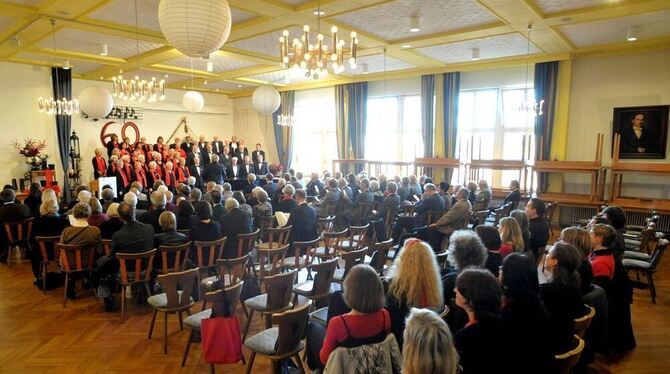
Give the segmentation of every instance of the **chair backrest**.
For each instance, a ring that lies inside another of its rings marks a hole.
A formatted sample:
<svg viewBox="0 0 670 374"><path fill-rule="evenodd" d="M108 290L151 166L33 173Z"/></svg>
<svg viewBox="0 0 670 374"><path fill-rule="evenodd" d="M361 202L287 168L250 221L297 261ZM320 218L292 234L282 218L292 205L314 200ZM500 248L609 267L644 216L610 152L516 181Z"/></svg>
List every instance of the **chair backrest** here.
<svg viewBox="0 0 670 374"><path fill-rule="evenodd" d="M293 242L294 253L295 259L295 264L297 267L300 263L300 257L304 255L304 263L310 265L313 261L313 252L318 246L320 242L320 237L311 241L301 242L299 241Z"/></svg>
<svg viewBox="0 0 670 374"><path fill-rule="evenodd" d="M261 217L256 217L254 221L257 229L259 230L259 237L263 239L266 235L268 229L272 227L275 219L275 215L268 217L263 216Z"/></svg>
<svg viewBox="0 0 670 374"><path fill-rule="evenodd" d="M3 223L8 241L11 243L23 241L27 240L31 237L32 231L32 226L34 218L32 217L21 221ZM14 232L17 232L15 237Z"/></svg>
<svg viewBox="0 0 670 374"><path fill-rule="evenodd" d="M579 360L582 351L583 351L585 344L583 339L576 335L573 335L573 345L576 347L565 353L558 355L554 356L555 363L558 370L557 372L563 374L567 374L571 372L571 370L576 364Z"/></svg>
<svg viewBox="0 0 670 374"><path fill-rule="evenodd" d="M355 217L357 217L358 221L361 222L365 220L371 213L373 204L371 203L358 203L355 207L356 214Z"/></svg>
<svg viewBox="0 0 670 374"><path fill-rule="evenodd" d="M384 268L389 250L393 247L393 241L394 240L390 239L383 242L374 243L371 247L374 252L371 259L370 264L378 273L382 272Z"/></svg>
<svg viewBox="0 0 670 374"><path fill-rule="evenodd" d="M309 267L312 272L316 272L314 278L312 291L312 295L317 296L322 296L326 295L330 293L331 286L335 271L338 264L338 260L339 259L336 258L316 264L309 265Z"/></svg>
<svg viewBox="0 0 670 374"><path fill-rule="evenodd" d="M338 232L325 232L321 235L323 235L324 247L330 255L335 255L338 249L342 247L342 243L347 237L348 228Z"/></svg>
<svg viewBox="0 0 670 374"><path fill-rule="evenodd" d="M94 259L96 250L96 244L67 244L57 243L57 247L60 255L60 264L63 270L67 272L74 272L79 271L92 270L95 265Z"/></svg>
<svg viewBox="0 0 670 374"><path fill-rule="evenodd" d="M594 318L596 313L595 308L585 304L585 306L588 310L587 314L574 320L574 328L576 333L579 337L583 339L586 332Z"/></svg>
<svg viewBox="0 0 670 374"><path fill-rule="evenodd" d="M155 255L158 250L153 248L152 250L140 253L116 253L116 257L119 261L119 270L121 277L122 284L125 285L146 281L146 282L150 281L152 274L154 258ZM133 275L132 279L129 279L129 272Z"/></svg>
<svg viewBox="0 0 670 374"><path fill-rule="evenodd" d="M157 280L166 294L167 300L166 309L176 309L185 307L190 305L190 301L192 292L199 276L199 268L195 268L189 270L173 273L158 275Z"/></svg>
<svg viewBox="0 0 670 374"><path fill-rule="evenodd" d="M212 305L212 312L210 318L223 316L225 317L234 316L240 297L241 291L243 286L243 282L240 282L225 288L206 293L205 298L206 303Z"/></svg>
<svg viewBox="0 0 670 374"><path fill-rule="evenodd" d="M488 210L484 210L480 211L475 211L472 213L474 217L475 217L478 224L479 225L483 225L487 222L486 221L487 216L488 218L489 212Z"/></svg>
<svg viewBox="0 0 670 374"><path fill-rule="evenodd" d="M429 225L438 221L442 216L444 212L445 211L428 211L426 214L426 224Z"/></svg>
<svg viewBox="0 0 670 374"><path fill-rule="evenodd" d="M111 239L102 239L101 242L104 252L104 253L106 256L110 256L111 254Z"/></svg>
<svg viewBox="0 0 670 374"><path fill-rule="evenodd" d="M199 268L207 268L215 266L217 260L222 257L224 244L227 238L223 236L223 238L217 240L211 241L195 241L194 244L196 252L196 260Z"/></svg>
<svg viewBox="0 0 670 374"><path fill-rule="evenodd" d="M500 220L505 217L508 217L513 207L513 202L510 202L495 210L495 223L494 221L495 226L498 226Z"/></svg>
<svg viewBox="0 0 670 374"><path fill-rule="evenodd" d="M242 234L242 233L237 234L237 256L238 258L251 253L255 246L256 241L261 230L257 229L251 233Z"/></svg>
<svg viewBox="0 0 670 374"><path fill-rule="evenodd" d="M363 248L359 250L356 250L342 253L341 256L345 263L344 274L343 278L346 276L353 266L360 264L364 262L367 250L367 246Z"/></svg>
<svg viewBox="0 0 670 374"><path fill-rule="evenodd" d="M243 278L245 270L249 257L249 255L246 255L239 258L227 259L217 259L217 267L219 276L222 281L227 274L230 286L241 282Z"/></svg>
<svg viewBox="0 0 670 374"><path fill-rule="evenodd" d="M326 217L322 217L318 218L317 223L319 234L326 232L331 232L335 218L336 218L335 215L330 215Z"/></svg>
<svg viewBox="0 0 670 374"><path fill-rule="evenodd" d="M655 249L657 245L658 241L656 237L656 231L653 227L649 227L642 230L640 234L640 245L639 250L650 255L652 254Z"/></svg>
<svg viewBox="0 0 670 374"><path fill-rule="evenodd" d="M553 202L548 204L547 204L545 216L546 220L551 224L554 215L557 207L558 207L558 202Z"/></svg>
<svg viewBox="0 0 670 374"><path fill-rule="evenodd" d="M349 246L348 250L358 250L364 246L367 238L367 231L371 223L368 223L363 226L349 226Z"/></svg>
<svg viewBox="0 0 670 374"><path fill-rule="evenodd" d="M290 226L286 226L279 228L269 228L267 231L267 240L269 248L278 247L284 246L284 245L288 244L288 240L292 226L288 225Z"/></svg>
<svg viewBox="0 0 670 374"><path fill-rule="evenodd" d="M280 311L288 308L290 302L292 297L292 289L295 278L297 275L297 271L292 271L288 272L266 277L263 282L265 286L267 295L266 311Z"/></svg>
<svg viewBox="0 0 670 374"><path fill-rule="evenodd" d="M257 250L258 255L259 271L259 275L261 279L279 273L283 267L284 260L287 250L288 252L289 245L287 244L283 246L278 248L263 249L259 248ZM266 264L271 264L270 270L266 269Z"/></svg>
<svg viewBox="0 0 670 374"><path fill-rule="evenodd" d="M663 253L667 247L668 246L668 242L666 239L662 239L657 242L659 242L651 256L650 261L650 270L655 272L659 263Z"/></svg>
<svg viewBox="0 0 670 374"><path fill-rule="evenodd" d="M190 241L184 244L172 246L159 246L159 250L161 258L161 269L157 269L164 274L171 272L183 271L192 243Z"/></svg>
<svg viewBox="0 0 670 374"><path fill-rule="evenodd" d="M447 265L448 254L447 252L443 252L436 255L436 259L439 267L441 269L445 269Z"/></svg>
<svg viewBox="0 0 670 374"><path fill-rule="evenodd" d="M388 209L385 216L384 223L386 227L392 226L395 220L398 213L398 208L394 208L396 209Z"/></svg>
<svg viewBox="0 0 670 374"><path fill-rule="evenodd" d="M189 237L190 233L190 229L177 229L176 231L183 234L188 237Z"/></svg>
<svg viewBox="0 0 670 374"><path fill-rule="evenodd" d="M60 240L60 236L51 236L47 237L43 236L36 236L35 239L38 244L40 251L42 261L46 262L56 260L58 259L58 252L57 244Z"/></svg>
<svg viewBox="0 0 670 374"><path fill-rule="evenodd" d="M305 331L309 317L309 312L312 304L311 300L306 303L284 312L272 315L272 323L278 325L279 331L278 337L276 345L277 350L276 355L281 355L292 352L299 347L301 340L305 338Z"/></svg>

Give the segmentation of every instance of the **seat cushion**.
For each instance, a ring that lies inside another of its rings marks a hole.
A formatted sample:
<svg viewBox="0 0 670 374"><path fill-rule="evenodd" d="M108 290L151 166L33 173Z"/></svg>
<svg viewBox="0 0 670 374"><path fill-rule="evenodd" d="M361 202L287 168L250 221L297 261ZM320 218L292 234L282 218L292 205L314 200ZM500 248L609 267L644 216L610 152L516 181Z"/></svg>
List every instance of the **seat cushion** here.
<svg viewBox="0 0 670 374"><path fill-rule="evenodd" d="M339 269L335 269L333 279L334 282L342 282L344 277L344 273L345 269L341 268Z"/></svg>
<svg viewBox="0 0 670 374"><path fill-rule="evenodd" d="M307 295L312 294L313 289L314 285L313 281L308 281L297 285L293 287L293 292L298 294L301 295Z"/></svg>
<svg viewBox="0 0 670 374"><path fill-rule="evenodd" d="M202 279L201 284L206 290L211 290L215 288L220 288L221 286L219 280L219 276L212 276ZM226 287L230 286L230 279L231 277L227 274L225 274L223 278L224 282L224 286Z"/></svg>
<svg viewBox="0 0 670 374"><path fill-rule="evenodd" d="M244 343L245 347L251 350L251 351L267 355L273 355L276 351L276 345L278 337L279 331L279 327L275 327L265 330L247 339Z"/></svg>
<svg viewBox="0 0 670 374"><path fill-rule="evenodd" d="M207 309L205 310L191 315L185 318L183 321L186 326L195 330L200 330L202 321L204 319L210 318L212 309Z"/></svg>
<svg viewBox="0 0 670 374"><path fill-rule="evenodd" d="M303 255L303 257L299 257L297 267L296 264L295 257L286 257L284 260L284 266L287 267L291 268L300 267L304 267L308 264L306 264L306 259Z"/></svg>
<svg viewBox="0 0 670 374"><path fill-rule="evenodd" d="M162 293L160 294L154 295L150 297L147 299L147 303L148 303L155 308L165 308L167 307L167 303L168 301L166 293ZM177 291L180 299L181 300L182 291ZM194 301L192 297L190 299L190 303L194 303Z"/></svg>
<svg viewBox="0 0 670 374"><path fill-rule="evenodd" d="M649 262L651 260L651 256L649 254L641 252L633 251L625 251L624 254L624 259L632 259L645 261Z"/></svg>
<svg viewBox="0 0 670 374"><path fill-rule="evenodd" d="M310 317L317 322L322 324L325 325L327 324L328 311L328 307L324 307L319 309L314 312L310 313Z"/></svg>
<svg viewBox="0 0 670 374"><path fill-rule="evenodd" d="M624 267L628 269L649 270L651 266L649 262L641 260L631 259L623 259L622 262Z"/></svg>
<svg viewBox="0 0 670 374"><path fill-rule="evenodd" d="M328 253L326 248L322 247L319 247L315 249L314 254L316 256L335 256L332 254Z"/></svg>
<svg viewBox="0 0 670 374"><path fill-rule="evenodd" d="M246 300L244 302L245 306L253 309L253 310L262 312L267 310L267 294L262 294ZM289 308L293 308L293 303L289 302Z"/></svg>

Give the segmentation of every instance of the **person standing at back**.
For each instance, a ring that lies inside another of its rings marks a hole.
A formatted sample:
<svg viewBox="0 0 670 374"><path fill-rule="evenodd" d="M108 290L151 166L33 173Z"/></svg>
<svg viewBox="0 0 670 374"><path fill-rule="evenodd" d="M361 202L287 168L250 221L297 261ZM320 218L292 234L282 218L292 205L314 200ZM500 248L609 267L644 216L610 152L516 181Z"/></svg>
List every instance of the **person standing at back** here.
<svg viewBox="0 0 670 374"><path fill-rule="evenodd" d="M538 251L542 248L546 246L549 239L550 230L549 223L545 220L546 207L545 203L541 200L537 198L531 198L526 206L525 211L529 219L530 243L529 249L533 254L537 262L542 254Z"/></svg>

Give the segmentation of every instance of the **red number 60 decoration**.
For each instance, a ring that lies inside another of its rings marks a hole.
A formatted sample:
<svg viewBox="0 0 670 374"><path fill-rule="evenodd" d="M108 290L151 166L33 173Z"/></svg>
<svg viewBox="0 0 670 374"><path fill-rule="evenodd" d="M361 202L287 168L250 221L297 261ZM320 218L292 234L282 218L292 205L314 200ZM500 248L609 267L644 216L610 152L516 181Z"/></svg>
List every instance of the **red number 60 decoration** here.
<svg viewBox="0 0 670 374"><path fill-rule="evenodd" d="M121 140L126 137L126 131L129 126L134 130L135 136L135 140L132 146L134 146L138 143L140 138L140 134L139 130L137 126L134 122L128 121L123 124L121 131ZM117 122L112 121L105 123L101 130L100 139L104 147L111 139L112 133L106 133L107 128L112 124L114 124Z"/></svg>

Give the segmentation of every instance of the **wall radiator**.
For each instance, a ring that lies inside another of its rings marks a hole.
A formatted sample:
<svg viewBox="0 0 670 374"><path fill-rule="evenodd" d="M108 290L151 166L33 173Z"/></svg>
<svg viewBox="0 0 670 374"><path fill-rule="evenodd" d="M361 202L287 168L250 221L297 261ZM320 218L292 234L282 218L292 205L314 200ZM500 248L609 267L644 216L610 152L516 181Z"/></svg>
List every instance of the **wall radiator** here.
<svg viewBox="0 0 670 374"><path fill-rule="evenodd" d="M560 208L559 225L562 227L572 226L581 220L589 219L596 215L599 209L591 207L559 206ZM652 212L648 211L642 211L626 210L625 213L628 226L629 225L643 226L646 224L646 220L652 216ZM670 233L670 214L664 213L657 213L658 217L656 225L656 230L666 233Z"/></svg>

